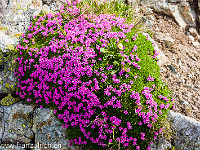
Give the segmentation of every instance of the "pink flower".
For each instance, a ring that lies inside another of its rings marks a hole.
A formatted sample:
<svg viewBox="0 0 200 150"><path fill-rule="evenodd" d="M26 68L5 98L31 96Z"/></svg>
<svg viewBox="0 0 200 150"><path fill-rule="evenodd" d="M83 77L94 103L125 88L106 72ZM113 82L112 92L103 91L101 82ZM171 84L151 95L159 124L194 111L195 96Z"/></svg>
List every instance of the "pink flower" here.
<svg viewBox="0 0 200 150"><path fill-rule="evenodd" d="M135 45L133 49L133 52L137 50L137 46Z"/></svg>
<svg viewBox="0 0 200 150"><path fill-rule="evenodd" d="M141 120L138 124L138 125L142 125L142 124Z"/></svg>
<svg viewBox="0 0 200 150"><path fill-rule="evenodd" d="M127 115L128 113L128 111L126 110L124 110L124 114Z"/></svg>
<svg viewBox="0 0 200 150"><path fill-rule="evenodd" d="M147 150L150 150L152 148L149 146L148 145Z"/></svg>
<svg viewBox="0 0 200 150"><path fill-rule="evenodd" d="M130 76L127 74L125 74L125 77L128 78Z"/></svg>
<svg viewBox="0 0 200 150"><path fill-rule="evenodd" d="M150 123L147 125L150 129L152 126L152 124Z"/></svg>
<svg viewBox="0 0 200 150"><path fill-rule="evenodd" d="M128 83L133 84L133 81L132 80Z"/></svg>
<svg viewBox="0 0 200 150"><path fill-rule="evenodd" d="M136 144L137 139L135 138L133 138L133 145L137 145Z"/></svg>
<svg viewBox="0 0 200 150"><path fill-rule="evenodd" d="M159 109L162 109L166 106L163 104L162 103L159 107L161 108Z"/></svg>
<svg viewBox="0 0 200 150"><path fill-rule="evenodd" d="M170 105L168 102L165 106L165 110L166 108L167 110Z"/></svg>
<svg viewBox="0 0 200 150"><path fill-rule="evenodd" d="M154 81L154 78L150 76L149 76L147 80L150 81Z"/></svg>
<svg viewBox="0 0 200 150"><path fill-rule="evenodd" d="M126 68L128 69L125 71L130 72L130 68Z"/></svg>
<svg viewBox="0 0 200 150"><path fill-rule="evenodd" d="M163 111L159 110L159 114L162 114L162 112Z"/></svg>
<svg viewBox="0 0 200 150"><path fill-rule="evenodd" d="M140 146L136 146L136 150L140 150Z"/></svg>

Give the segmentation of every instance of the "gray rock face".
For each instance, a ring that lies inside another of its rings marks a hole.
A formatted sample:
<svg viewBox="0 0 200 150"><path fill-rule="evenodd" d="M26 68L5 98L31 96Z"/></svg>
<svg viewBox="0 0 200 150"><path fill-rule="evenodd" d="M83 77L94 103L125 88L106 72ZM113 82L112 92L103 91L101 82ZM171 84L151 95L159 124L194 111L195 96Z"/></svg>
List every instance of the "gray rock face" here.
<svg viewBox="0 0 200 150"><path fill-rule="evenodd" d="M1 142L13 143L17 144L18 143L30 143L32 138L33 138L33 133L31 129L32 123L31 119L29 118L30 116L29 114L33 113L33 108L32 106L24 105L21 103L17 103L17 104L9 106L0 106L0 118L1 122L0 131L0 136Z"/></svg>
<svg viewBox="0 0 200 150"><path fill-rule="evenodd" d="M32 129L35 134L35 143L39 143L43 145L48 144L46 143L51 144L52 148L55 147L54 149L59 150L67 150L65 149L69 148L69 143L67 139L65 129L63 129L61 124L58 120L58 119L53 116L53 111L49 109L42 109L38 108L34 113L33 123L33 127ZM70 148L74 150L75 149L73 146ZM41 146L41 150L45 149L44 147L42 148Z"/></svg>
<svg viewBox="0 0 200 150"><path fill-rule="evenodd" d="M73 146L69 147L69 143L67 139L66 133L58 119L53 116L53 111L47 108L42 109L38 108L35 109L32 105L24 105L20 102L10 106L0 106L0 144L7 143L11 145L15 148L21 149L32 148L38 148L41 150L47 149L44 147L48 147L48 149L59 150L66 150L70 149L74 150L78 149L74 147ZM3 148L6 149L6 147Z"/></svg>
<svg viewBox="0 0 200 150"><path fill-rule="evenodd" d="M157 140L159 141L154 142L151 146L151 150L163 150L168 149L172 147L171 143L169 141L162 139Z"/></svg>
<svg viewBox="0 0 200 150"><path fill-rule="evenodd" d="M6 92L2 89L6 89L6 83L10 85L14 85L16 81L16 78L13 71L9 71L5 72L4 71L0 71L0 82L3 81L4 81L2 85L0 83L0 95L6 94L4 93Z"/></svg>
<svg viewBox="0 0 200 150"><path fill-rule="evenodd" d="M151 145L151 150L162 150L172 148L173 145L177 150L200 150L200 122L199 122L192 118L185 116L182 115L182 114L171 111L170 111L168 115L168 119L171 123L171 126L174 128L175 132L175 136L173 137L174 141L174 143L172 144L168 141L163 139L159 139Z"/></svg>
<svg viewBox="0 0 200 150"><path fill-rule="evenodd" d="M4 15L5 14L5 10L7 6L7 4L5 0L1 0L0 3L0 16Z"/></svg>
<svg viewBox="0 0 200 150"><path fill-rule="evenodd" d="M177 113L170 111L169 116L168 114L168 119L170 120L172 124L175 129L176 133L175 138L177 140L173 141L175 142L175 146L177 149L184 150L192 150L190 149L200 150L200 122L199 122L194 119L183 115L179 113Z"/></svg>

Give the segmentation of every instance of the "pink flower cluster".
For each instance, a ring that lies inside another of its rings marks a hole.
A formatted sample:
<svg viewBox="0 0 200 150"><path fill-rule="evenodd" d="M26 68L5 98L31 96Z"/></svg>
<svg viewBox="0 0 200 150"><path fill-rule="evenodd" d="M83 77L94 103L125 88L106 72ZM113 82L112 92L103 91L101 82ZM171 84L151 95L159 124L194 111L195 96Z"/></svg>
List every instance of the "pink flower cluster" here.
<svg viewBox="0 0 200 150"><path fill-rule="evenodd" d="M126 39L126 33L130 32L134 24L129 25L125 23L125 19L117 17L113 15L101 15L97 16L85 15L80 15L80 10L76 7L66 7L62 6L61 11L55 14L49 14L39 17L35 23L31 23L29 29L27 36L23 35L23 44L16 47L20 55L16 60L19 66L15 73L19 81L18 86L20 90L17 94L28 102L35 102L42 108L42 103L54 105L59 109L53 111L65 123L62 128L67 128L70 126L79 128L86 139L80 137L69 142L82 145L88 144L85 139L107 148L108 141L110 143L114 140L123 144L124 148L130 146L130 144L134 145L137 150L141 147L136 142L140 140L145 140L145 133L141 132L141 137L137 139L136 137L128 136L129 131L134 130L132 122L126 122L126 126L121 125L123 120L114 114L110 114L106 112L107 108L112 108L118 110L122 108L121 97L124 93L131 91L130 99L135 99L135 103L138 107L135 111L143 120L139 125L147 124L150 129L158 117L158 105L153 99L151 92L153 88L144 87L143 95L145 96L149 111L143 112L143 106L140 101L141 97L139 93L131 90L132 84L135 84L131 79L130 84L121 82L121 77L130 78L130 68L123 68L115 74L107 73L114 68L114 64L109 64L105 67L94 68L98 60L102 60L103 54L100 53L100 49L108 47L110 39L115 39L117 44L120 39L125 39L126 43L131 42L131 40ZM128 64L133 66L138 69L142 68L137 63L141 59L136 55L130 54L130 56L120 51L120 54L123 59L122 66ZM37 41L31 42L31 38L35 36L40 35L44 38L56 33L59 35L52 38L48 44L39 48L32 47ZM102 90L107 101L103 103L98 97L98 92ZM107 135L112 135L115 130L119 131L117 139L112 139ZM88 129L98 131L98 137L94 138L92 134ZM160 109L167 109L169 105L160 104ZM106 87L103 85L110 80L113 84ZM125 109L122 113L127 116L131 114ZM119 28L119 32L112 32L113 27ZM137 50L137 46L134 45L132 53ZM150 75L147 80L155 81ZM136 40L137 34L134 35L132 41ZM166 101L170 101L165 97L159 96ZM63 14L67 14L68 17L63 19ZM72 16L76 16L76 18L70 20ZM66 18L71 21L64 22ZM97 114L97 110L101 112L100 114ZM24 58L25 54L28 58ZM137 75L133 78L137 79ZM43 23L45 19L46 24ZM60 26L64 27L62 30Z"/></svg>

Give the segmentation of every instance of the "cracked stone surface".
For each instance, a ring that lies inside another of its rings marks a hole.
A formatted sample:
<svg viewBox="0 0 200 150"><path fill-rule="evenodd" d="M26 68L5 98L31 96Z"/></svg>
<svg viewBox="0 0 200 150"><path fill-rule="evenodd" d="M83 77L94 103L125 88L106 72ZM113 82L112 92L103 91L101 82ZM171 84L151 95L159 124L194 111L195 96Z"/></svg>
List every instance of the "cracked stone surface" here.
<svg viewBox="0 0 200 150"><path fill-rule="evenodd" d="M56 149L63 150L68 150L69 148L69 143L67 139L65 129L63 129L61 124L58 120L58 119L53 116L53 110L47 108L43 109L38 108L34 113L33 124L33 130L35 134L35 143L47 144L48 143L55 145L58 144L58 148ZM71 149L75 150L75 148L73 146L69 149ZM44 149L43 147L42 150Z"/></svg>
<svg viewBox="0 0 200 150"><path fill-rule="evenodd" d="M1 142L15 143L19 142L23 142L27 143L32 141L31 140L33 137L33 133L31 129L31 126L32 122L29 118L29 113L32 113L33 109L33 107L32 106L24 105L21 103L17 103L16 105L4 106L0 106L1 110L0 115L1 124L2 124L0 132Z"/></svg>
<svg viewBox="0 0 200 150"><path fill-rule="evenodd" d="M168 119L171 123L171 125L173 129L175 132L175 134L171 140L171 141L164 139L161 138L156 141L152 146L152 149L150 150L163 150L168 148L172 148L174 145L177 150L192 150L192 149L196 150L200 150L200 122L195 120L195 119L188 117L176 112L170 111L168 115Z"/></svg>
<svg viewBox="0 0 200 150"><path fill-rule="evenodd" d="M16 104L8 106L0 106L0 144L8 143L10 147L11 146L16 147L23 149L27 148L31 148L31 145L37 147L41 150L45 149L45 145L46 146L50 149L57 150L75 150L78 148L72 147L74 146L69 147L69 143L67 139L66 133L58 119L53 116L53 112L51 109L45 108L44 109L38 108L35 109L32 105L25 105L20 102L16 103ZM29 145L27 146L26 144L31 144ZM2 149L6 149L5 147ZM1 150L1 146L0 149Z"/></svg>

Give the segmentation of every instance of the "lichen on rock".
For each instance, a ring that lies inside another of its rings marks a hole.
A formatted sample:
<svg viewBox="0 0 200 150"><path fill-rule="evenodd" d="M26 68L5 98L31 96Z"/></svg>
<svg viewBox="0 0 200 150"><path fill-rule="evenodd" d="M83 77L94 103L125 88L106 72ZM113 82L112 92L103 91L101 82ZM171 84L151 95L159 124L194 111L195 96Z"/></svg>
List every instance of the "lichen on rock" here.
<svg viewBox="0 0 200 150"><path fill-rule="evenodd" d="M16 98L14 97L10 94L7 94L9 95L0 100L0 105L7 106L11 105L21 100L18 99L20 98Z"/></svg>

